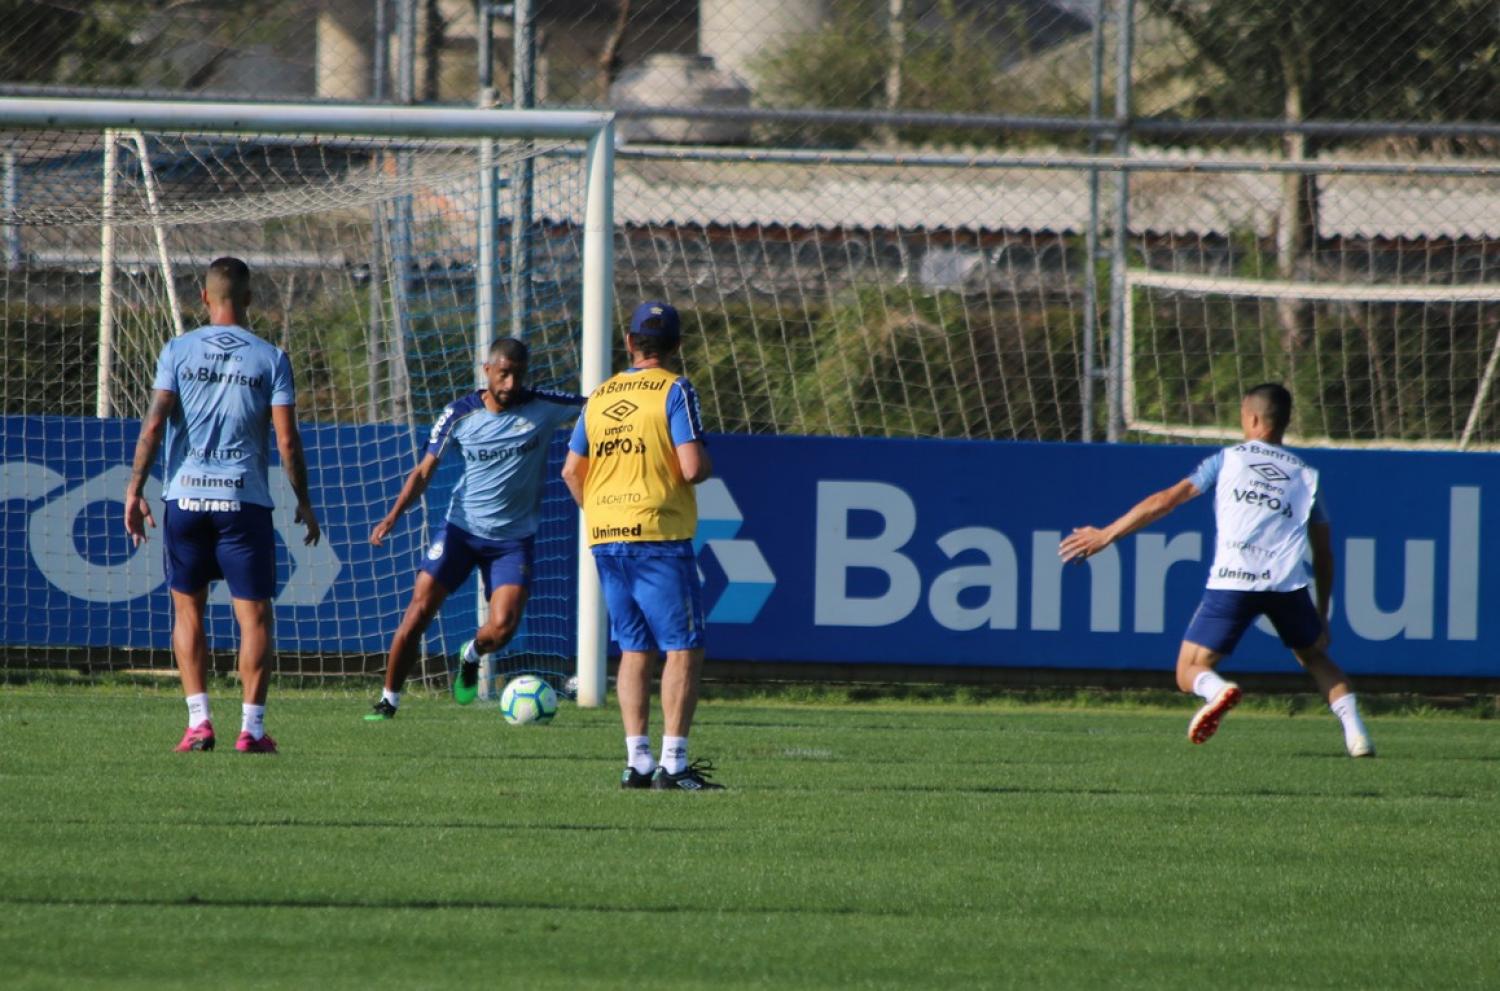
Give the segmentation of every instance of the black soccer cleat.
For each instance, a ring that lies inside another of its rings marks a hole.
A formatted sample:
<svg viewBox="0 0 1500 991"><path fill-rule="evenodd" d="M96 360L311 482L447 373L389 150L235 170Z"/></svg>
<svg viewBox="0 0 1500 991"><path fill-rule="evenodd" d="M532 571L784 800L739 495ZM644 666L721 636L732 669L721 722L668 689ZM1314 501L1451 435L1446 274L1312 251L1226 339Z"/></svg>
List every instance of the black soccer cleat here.
<svg viewBox="0 0 1500 991"><path fill-rule="evenodd" d="M621 777L621 788L626 790L635 789L648 789L653 787L653 776L651 772L642 773L627 765Z"/></svg>
<svg viewBox="0 0 1500 991"><path fill-rule="evenodd" d="M682 790L687 791L724 790L724 786L708 780L714 768L712 761L700 759L695 760L682 771L676 774L668 774L663 767L658 767L650 786L655 790Z"/></svg>
<svg viewBox="0 0 1500 991"><path fill-rule="evenodd" d="M372 711L364 716L365 721L380 721L392 719L397 715L397 708L383 697L373 705Z"/></svg>

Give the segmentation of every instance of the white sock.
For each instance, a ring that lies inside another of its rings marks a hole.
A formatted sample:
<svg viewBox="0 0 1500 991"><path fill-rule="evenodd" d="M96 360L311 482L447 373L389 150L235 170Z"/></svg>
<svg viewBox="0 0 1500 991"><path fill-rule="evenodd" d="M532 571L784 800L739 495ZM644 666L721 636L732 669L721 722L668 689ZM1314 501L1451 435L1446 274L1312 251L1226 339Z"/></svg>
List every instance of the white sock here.
<svg viewBox="0 0 1500 991"><path fill-rule="evenodd" d="M462 662L476 664L481 660L481 656L478 652L476 643L473 639L466 642L466 648L461 658Z"/></svg>
<svg viewBox="0 0 1500 991"><path fill-rule="evenodd" d="M207 721L211 718L209 698L207 692L191 695L186 697L189 714L189 728L194 728Z"/></svg>
<svg viewBox="0 0 1500 991"><path fill-rule="evenodd" d="M1229 684L1214 671L1209 670L1203 672L1196 677L1193 686L1193 692L1207 701L1211 701Z"/></svg>
<svg viewBox="0 0 1500 991"><path fill-rule="evenodd" d="M627 757L629 766L639 774L648 774L655 770L656 763L650 749L649 736L626 736Z"/></svg>
<svg viewBox="0 0 1500 991"><path fill-rule="evenodd" d="M388 689L383 689L382 694L382 699L394 708L399 708L401 693L400 691L392 691Z"/></svg>
<svg viewBox="0 0 1500 991"><path fill-rule="evenodd" d="M1341 720L1347 741L1362 736L1368 736L1358 711L1355 694L1351 692L1330 703L1330 710Z"/></svg>
<svg viewBox="0 0 1500 991"><path fill-rule="evenodd" d="M265 706L246 703L242 705L242 732L247 732L254 738L258 740L265 736L264 723Z"/></svg>
<svg viewBox="0 0 1500 991"><path fill-rule="evenodd" d="M682 737L664 736L662 740L661 759L662 766L668 774L678 774L685 770L688 764L687 754L688 737Z"/></svg>

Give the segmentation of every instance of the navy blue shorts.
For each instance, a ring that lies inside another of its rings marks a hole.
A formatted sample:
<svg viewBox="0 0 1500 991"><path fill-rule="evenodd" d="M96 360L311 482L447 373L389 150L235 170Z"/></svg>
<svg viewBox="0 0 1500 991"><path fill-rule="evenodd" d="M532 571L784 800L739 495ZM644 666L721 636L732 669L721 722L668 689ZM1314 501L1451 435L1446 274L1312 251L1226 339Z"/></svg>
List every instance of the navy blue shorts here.
<svg viewBox="0 0 1500 991"><path fill-rule="evenodd" d="M504 585L518 585L529 589L533 569L534 537L506 540L495 540L478 537L451 523L445 523L443 531L427 550L421 569L431 575L450 593L463 584L475 567L479 568L485 599L490 598L495 588Z"/></svg>
<svg viewBox="0 0 1500 991"><path fill-rule="evenodd" d="M170 589L187 594L196 594L214 580L225 579L233 598L248 600L269 600L275 597L275 534L270 507L221 500L167 500L163 524L165 572Z"/></svg>
<svg viewBox="0 0 1500 991"><path fill-rule="evenodd" d="M1313 646L1323 634L1323 622L1307 589L1283 592L1207 589L1189 624L1184 639L1224 655L1231 653L1250 624L1263 614L1269 619L1286 647L1295 650Z"/></svg>
<svg viewBox="0 0 1500 991"><path fill-rule="evenodd" d="M595 559L610 620L611 635L622 650L651 652L694 649L704 645L704 619L696 560L691 554L679 556L634 556L596 552Z"/></svg>

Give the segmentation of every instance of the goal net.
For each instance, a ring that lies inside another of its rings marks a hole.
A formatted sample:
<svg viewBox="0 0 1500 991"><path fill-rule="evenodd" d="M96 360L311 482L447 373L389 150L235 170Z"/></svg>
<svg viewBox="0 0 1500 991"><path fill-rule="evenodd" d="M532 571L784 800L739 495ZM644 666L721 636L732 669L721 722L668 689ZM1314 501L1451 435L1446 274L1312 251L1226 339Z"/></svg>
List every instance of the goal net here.
<svg viewBox="0 0 1500 991"><path fill-rule="evenodd" d="M135 551L123 532L120 503L160 349L169 338L204 323L199 291L206 264L223 254L242 257L252 269L252 330L290 354L313 494L326 537L317 547L304 547L285 475L272 467L278 559L277 644L281 674L337 675L377 672L430 538L441 525L461 465L450 462L381 548L368 544L369 531L391 506L443 406L478 386L478 365L493 338L515 334L530 344L532 385L578 391L601 378L608 348L610 119L598 114L2 100L0 108L4 195L0 304L4 312L3 420L4 664L170 669L171 613L158 539ZM556 474L566 445L563 430L554 439L530 603L520 632L499 662L500 671L541 670L562 679L575 672L578 568L576 513ZM473 580L453 593L425 639L420 677L442 679L482 606ZM227 589L214 584L207 629L219 667L230 663L237 637ZM147 488L160 516L158 483Z"/></svg>
<svg viewBox="0 0 1500 991"><path fill-rule="evenodd" d="M1124 404L1127 428L1141 435L1180 438L1237 439L1240 398L1246 389L1267 380L1288 383L1296 398L1292 440L1303 445L1463 448L1492 448L1500 443L1500 410L1493 401L1500 354L1500 285L1477 283L1399 285L1290 282L1133 270L1126 275Z"/></svg>

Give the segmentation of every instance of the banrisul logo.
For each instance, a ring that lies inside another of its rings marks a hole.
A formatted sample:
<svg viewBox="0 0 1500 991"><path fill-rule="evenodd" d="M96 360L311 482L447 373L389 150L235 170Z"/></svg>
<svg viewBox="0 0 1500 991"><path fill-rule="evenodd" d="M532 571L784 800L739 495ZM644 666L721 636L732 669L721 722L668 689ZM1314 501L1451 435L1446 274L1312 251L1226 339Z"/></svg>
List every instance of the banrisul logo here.
<svg viewBox="0 0 1500 991"><path fill-rule="evenodd" d="M724 482L716 478L702 483L696 490L699 520L693 548L701 560L710 554L723 573L725 582L709 609L708 622L749 624L756 618L774 588L776 580L767 562L754 541L737 538L744 522L743 515Z"/></svg>

